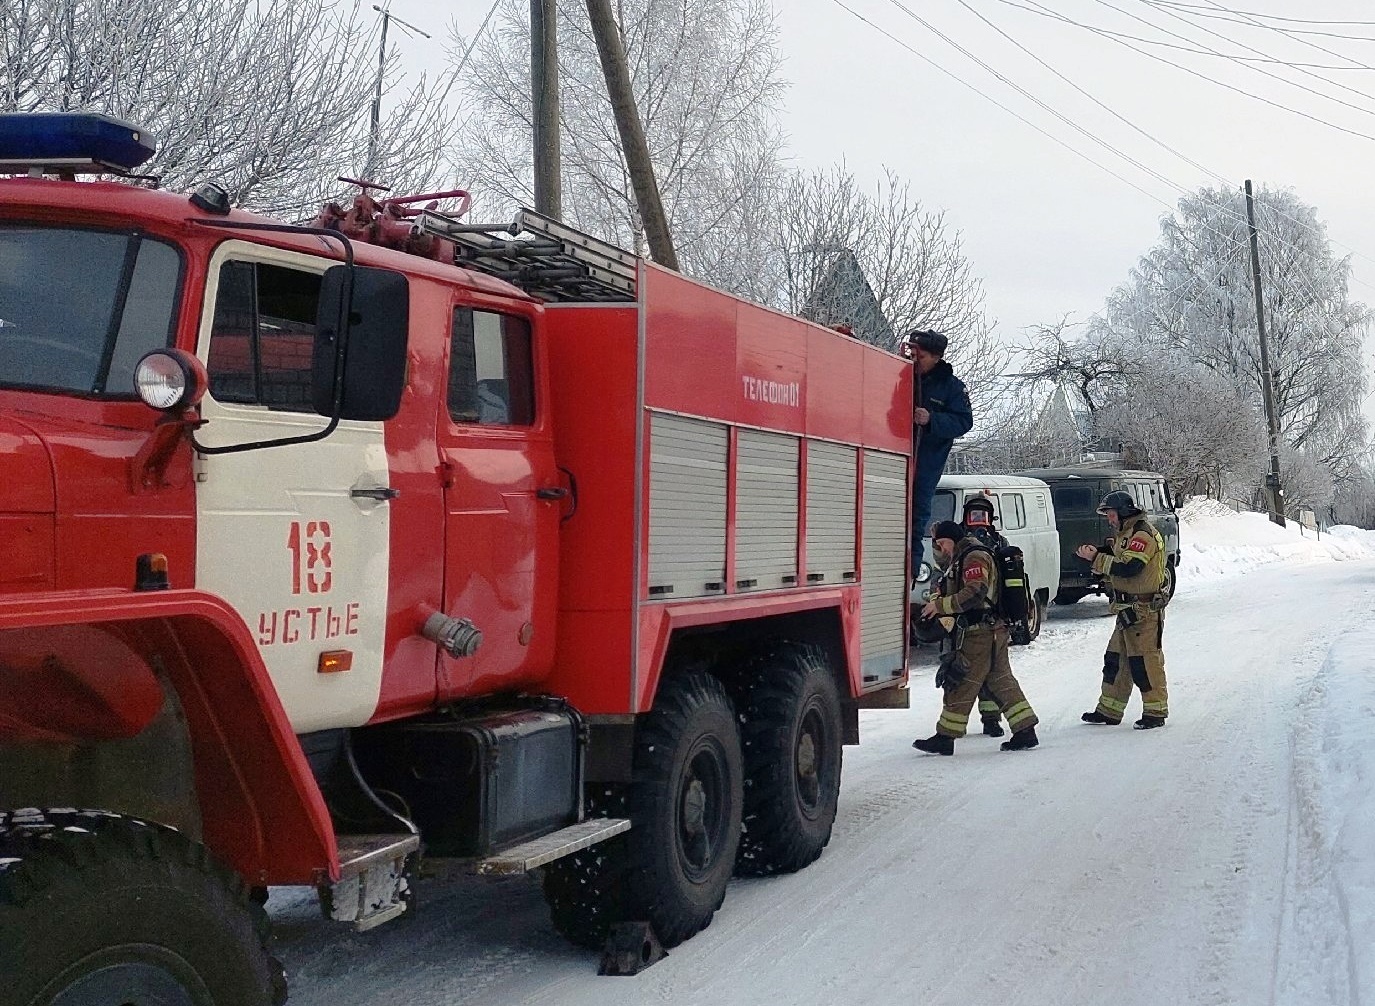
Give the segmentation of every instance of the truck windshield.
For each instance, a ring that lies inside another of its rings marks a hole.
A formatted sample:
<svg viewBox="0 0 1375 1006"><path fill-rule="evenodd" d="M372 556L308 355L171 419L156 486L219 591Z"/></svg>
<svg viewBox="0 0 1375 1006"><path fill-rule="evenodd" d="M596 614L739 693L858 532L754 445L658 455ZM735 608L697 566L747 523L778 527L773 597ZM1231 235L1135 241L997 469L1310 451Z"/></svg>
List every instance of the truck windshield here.
<svg viewBox="0 0 1375 1006"><path fill-rule="evenodd" d="M177 304L181 265L179 252L171 245L133 233L59 227L0 225L0 387L35 389L124 398L134 394L133 370L143 353L170 344Z"/></svg>

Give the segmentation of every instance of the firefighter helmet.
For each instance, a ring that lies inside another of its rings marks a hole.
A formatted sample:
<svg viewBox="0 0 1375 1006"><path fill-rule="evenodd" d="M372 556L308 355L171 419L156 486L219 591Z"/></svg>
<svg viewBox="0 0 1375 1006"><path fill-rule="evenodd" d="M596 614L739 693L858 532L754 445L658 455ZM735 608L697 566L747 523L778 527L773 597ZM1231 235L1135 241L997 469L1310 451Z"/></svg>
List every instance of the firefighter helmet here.
<svg viewBox="0 0 1375 1006"><path fill-rule="evenodd" d="M1138 515L1143 512L1129 493L1123 490L1113 490L1104 496L1097 510L1098 514L1105 514L1111 511L1116 513L1121 520Z"/></svg>

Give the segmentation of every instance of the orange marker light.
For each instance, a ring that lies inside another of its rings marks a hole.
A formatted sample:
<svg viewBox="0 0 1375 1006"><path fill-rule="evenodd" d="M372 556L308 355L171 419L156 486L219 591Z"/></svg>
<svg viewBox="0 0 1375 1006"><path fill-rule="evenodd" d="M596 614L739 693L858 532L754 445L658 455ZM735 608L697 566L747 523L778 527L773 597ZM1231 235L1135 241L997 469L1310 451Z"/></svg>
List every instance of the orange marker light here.
<svg viewBox="0 0 1375 1006"><path fill-rule="evenodd" d="M353 654L351 650L334 650L320 652L316 672L323 674L337 673L351 670Z"/></svg>

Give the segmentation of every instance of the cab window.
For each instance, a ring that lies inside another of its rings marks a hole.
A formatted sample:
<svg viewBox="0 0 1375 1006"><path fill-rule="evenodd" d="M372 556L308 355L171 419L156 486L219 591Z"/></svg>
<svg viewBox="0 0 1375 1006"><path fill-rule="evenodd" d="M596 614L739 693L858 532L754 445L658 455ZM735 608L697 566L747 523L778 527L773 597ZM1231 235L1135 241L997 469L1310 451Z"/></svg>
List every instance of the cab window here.
<svg viewBox="0 0 1375 1006"><path fill-rule="evenodd" d="M454 313L451 337L448 406L451 417L455 423L504 426L531 426L535 420L534 377L530 323L522 317L459 307Z"/></svg>
<svg viewBox="0 0 1375 1006"><path fill-rule="evenodd" d="M320 274L263 263L228 261L221 266L207 365L211 394L217 401L264 406L277 411L312 413L312 357L321 280Z"/></svg>

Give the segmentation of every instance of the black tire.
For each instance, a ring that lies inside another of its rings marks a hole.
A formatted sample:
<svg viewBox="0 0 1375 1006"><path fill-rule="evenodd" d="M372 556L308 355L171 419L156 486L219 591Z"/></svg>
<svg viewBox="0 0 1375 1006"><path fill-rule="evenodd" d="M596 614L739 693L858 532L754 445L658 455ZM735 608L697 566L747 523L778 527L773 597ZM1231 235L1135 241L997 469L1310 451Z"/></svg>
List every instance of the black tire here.
<svg viewBox="0 0 1375 1006"><path fill-rule="evenodd" d="M691 671L663 682L652 711L644 716L637 731L634 774L627 801L632 828L626 835L625 909L628 919L650 921L662 945L672 948L706 927L721 904L734 867L741 828L743 769L734 704L719 681L704 671Z"/></svg>
<svg viewBox="0 0 1375 1006"><path fill-rule="evenodd" d="M555 929L574 945L593 950L603 949L613 924L627 919L625 908L626 838L621 836L557 860L544 869L543 891ZM590 784L586 798L586 817L613 817L625 814L624 792L604 784Z"/></svg>
<svg viewBox="0 0 1375 1006"><path fill-rule="evenodd" d="M1061 589L1053 599L1055 604L1060 605L1070 605L1076 603L1086 596L1088 591L1081 589Z"/></svg>
<svg viewBox="0 0 1375 1006"><path fill-rule="evenodd" d="M740 704L742 724L741 736L745 775L742 835L735 870L744 876L795 872L816 861L829 841L836 814L842 767L842 728L840 699L834 676L820 648L787 642L746 670Z"/></svg>
<svg viewBox="0 0 1375 1006"><path fill-rule="evenodd" d="M167 827L102 812L26 811L0 814L0 975L6 975L2 1001L19 1006L263 1006L285 1002L287 988L281 967L267 952L268 919L241 879L215 861L207 849Z"/></svg>
<svg viewBox="0 0 1375 1006"><path fill-rule="evenodd" d="M1172 598L1177 588L1178 576L1177 567L1172 563L1167 562L1162 583L1161 591L1167 602Z"/></svg>
<svg viewBox="0 0 1375 1006"><path fill-rule="evenodd" d="M1046 609L1046 603L1039 595L1032 598L1028 608L1028 616L1025 621L1017 624L1012 631L1010 641L1012 645L1028 645L1038 638L1043 626Z"/></svg>

